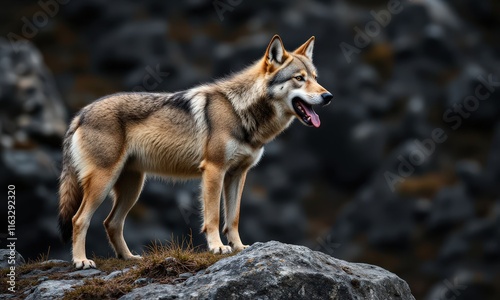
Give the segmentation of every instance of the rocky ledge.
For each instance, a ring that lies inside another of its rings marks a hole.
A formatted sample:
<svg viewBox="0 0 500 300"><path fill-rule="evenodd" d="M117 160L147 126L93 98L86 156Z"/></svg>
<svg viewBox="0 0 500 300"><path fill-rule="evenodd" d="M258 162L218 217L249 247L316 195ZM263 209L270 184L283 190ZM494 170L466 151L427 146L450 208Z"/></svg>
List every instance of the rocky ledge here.
<svg viewBox="0 0 500 300"><path fill-rule="evenodd" d="M259 299L383 299L414 300L408 284L393 273L373 265L346 262L302 246L290 245L273 241L265 243L257 243L236 255L221 260L204 270L190 276L182 283L174 284L162 284L153 282L135 289L119 299ZM32 288L27 299L57 299L63 297L64 293L77 286L84 284L82 277L99 277L106 281L120 275L120 271L107 274L98 270L85 270L68 273L65 279L47 280Z"/></svg>

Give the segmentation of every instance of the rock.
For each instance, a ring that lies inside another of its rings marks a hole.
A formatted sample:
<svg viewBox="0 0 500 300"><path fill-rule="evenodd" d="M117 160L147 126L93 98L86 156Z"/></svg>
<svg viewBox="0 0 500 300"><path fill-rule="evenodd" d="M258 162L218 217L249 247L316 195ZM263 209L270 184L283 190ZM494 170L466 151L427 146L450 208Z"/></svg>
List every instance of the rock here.
<svg viewBox="0 0 500 300"><path fill-rule="evenodd" d="M35 277L37 278L39 277L43 277L51 275L51 274L60 273L70 274L70 272L74 271L74 267L73 267L72 263L71 263L64 261L62 263L58 263L52 266L41 268L43 269L34 269L31 271L25 274L20 275L20 278L27 279ZM60 278L63 279L80 279L78 278Z"/></svg>
<svg viewBox="0 0 500 300"><path fill-rule="evenodd" d="M466 271L458 271L450 278L439 282L432 287L425 300L444 299L490 299L478 289L485 279L475 277L478 276L472 272Z"/></svg>
<svg viewBox="0 0 500 300"><path fill-rule="evenodd" d="M458 56L453 46L450 45L450 41L446 39L446 34L448 34L443 27L435 24L430 24L425 29L425 36L421 47L422 55L428 59L433 62L434 66L438 71L440 67L456 67L458 64Z"/></svg>
<svg viewBox="0 0 500 300"><path fill-rule="evenodd" d="M38 287L37 285L36 289L25 299L28 300L33 300L54 299L58 299L62 298L67 291L76 286L83 284L83 280L50 280L42 282Z"/></svg>
<svg viewBox="0 0 500 300"><path fill-rule="evenodd" d="M102 278L105 280L110 280L123 275L131 270L130 268L126 268L126 269L114 271L107 275Z"/></svg>
<svg viewBox="0 0 500 300"><path fill-rule="evenodd" d="M399 136L407 138L413 137L415 138L424 139L430 136L433 128L426 122L427 114L428 109L424 100L422 96L415 96L408 101L405 115L400 125L400 129Z"/></svg>
<svg viewBox="0 0 500 300"><path fill-rule="evenodd" d="M351 103L336 103L335 110L326 113L330 115L324 117L325 126L339 129L322 132L316 131L308 133L305 137L306 144L314 145L318 140L322 141L321 147L314 148L315 157L320 161L318 168L323 168L327 170L330 181L340 186L347 185L355 185L367 178L379 165L383 157L387 136L387 130L380 122L369 120L369 115L365 106L358 103L354 105ZM325 134L327 134L328 139L324 139Z"/></svg>
<svg viewBox="0 0 500 300"><path fill-rule="evenodd" d="M183 273L179 275L179 278L184 279L186 279L191 277L194 275L191 273Z"/></svg>
<svg viewBox="0 0 500 300"><path fill-rule="evenodd" d="M400 13L395 15L387 27L387 34L393 39L403 36L407 35L411 36L420 34L425 28L431 22L429 12L425 6L419 5L410 5L404 8Z"/></svg>
<svg viewBox="0 0 500 300"><path fill-rule="evenodd" d="M133 282L135 283L133 284L138 285L142 285L151 283L153 280L150 278L139 278Z"/></svg>
<svg viewBox="0 0 500 300"><path fill-rule="evenodd" d="M124 300L149 298L148 299L218 299L366 299L414 299L408 286L404 281L395 275L381 268L372 265L351 263L336 259L325 254L313 251L306 247L284 244L274 241L265 243L256 243L247 249L236 255L222 260L211 266L204 272L193 276L183 283L176 286L156 284L136 289L120 299Z"/></svg>
<svg viewBox="0 0 500 300"><path fill-rule="evenodd" d="M0 153L0 159L5 166L5 170L9 175L9 179L15 182L38 183L52 183L56 181L59 175L59 170L56 169L55 162L58 161L60 156L58 152L54 153L41 149L25 150L6 149L6 150Z"/></svg>
<svg viewBox="0 0 500 300"><path fill-rule="evenodd" d="M51 73L44 64L41 53L29 42L16 42L10 43L0 38L0 56L1 60L0 67L0 110L0 137L7 136L1 140L4 147L12 147L15 142L26 143L31 139L36 140L41 140L57 146L65 131L67 114Z"/></svg>
<svg viewBox="0 0 500 300"><path fill-rule="evenodd" d="M496 123L494 127L494 132L491 145L486 164L483 170L480 172L478 166L470 165L467 169L462 163L461 168L457 168L457 173L462 177L470 190L478 194L488 194L497 196L500 195L500 189L497 183L500 178L500 157L498 154L500 150L500 123Z"/></svg>
<svg viewBox="0 0 500 300"><path fill-rule="evenodd" d="M16 193L16 227L17 233L22 233L23 239L19 239L16 243L17 249L23 249L23 255L28 259L34 259L51 246L55 245L56 253L59 243L59 236L57 228L57 220L54 214L57 212L58 201L57 188L57 182L60 175L60 163L61 155L60 151L47 147L39 147L41 148L23 149L8 148L0 150L0 185L14 185ZM32 226L32 220L36 220L37 226ZM35 240L38 247L32 246Z"/></svg>
<svg viewBox="0 0 500 300"><path fill-rule="evenodd" d="M118 70L129 71L150 63L144 59L150 59L151 62L162 58L157 54L163 54L168 50L166 41L162 37L167 33L167 23L161 20L154 21L140 21L127 23L108 33L100 42L96 48L97 52L95 53L97 58L98 66L108 71L115 72ZM148 45L151 47L144 47Z"/></svg>
<svg viewBox="0 0 500 300"><path fill-rule="evenodd" d="M460 222L463 222L473 217L474 213L473 205L472 201L467 194L463 185L459 185L448 188L441 189L433 200L433 205L429 219L429 227L432 229L447 227Z"/></svg>
<svg viewBox="0 0 500 300"><path fill-rule="evenodd" d="M376 175L381 178L386 186L389 187L396 188L395 182L385 177L386 172L390 172L395 175L399 176L404 179L413 176L428 173L434 164L436 153L440 150L436 146L435 151L428 155L422 151L420 143L423 143L423 140L412 138L401 143L399 147L391 151L382 164Z"/></svg>
<svg viewBox="0 0 500 300"><path fill-rule="evenodd" d="M450 261L457 260L462 260L465 256L469 250L470 246L468 242L464 239L463 235L458 234L454 234L449 237L443 244L440 250L439 259L443 266L447 265Z"/></svg>
<svg viewBox="0 0 500 300"><path fill-rule="evenodd" d="M484 186L489 184L489 182L484 180L481 173L482 169L480 164L476 161L462 160L457 162L455 167L455 171L457 175L462 181L469 191L471 191L475 193L483 191L489 187Z"/></svg>
<svg viewBox="0 0 500 300"><path fill-rule="evenodd" d="M279 236L284 242L293 243L302 243L304 239L306 224L307 224L304 212L297 207L297 196L291 196L286 199L290 202L282 205L275 203L276 199L266 204L264 200L259 202L253 197L247 197L242 204L242 212L247 216L255 215L260 217L256 218L245 217L241 222L240 231L244 243L252 243L255 241L261 240L266 236Z"/></svg>
<svg viewBox="0 0 500 300"><path fill-rule="evenodd" d="M35 46L29 42L9 42L0 38L0 185L16 185L17 208L16 230L25 238L17 240L17 246L27 258L35 258L52 244L58 239L55 219L53 215L57 206L57 183L60 172L61 151L60 146L62 137L66 129L67 115L65 106L57 89L55 80L43 61L43 56Z"/></svg>
<svg viewBox="0 0 500 300"><path fill-rule="evenodd" d="M349 260L356 259L360 253L357 251L353 251L353 246L349 242L362 237L367 239L368 245L394 249L406 248L410 244L412 236L412 229L415 223L413 217L416 207L415 202L410 200L402 201L396 194L388 192L383 188L378 190L372 187L366 187L349 203L345 207L337 216L336 222L327 237L329 245L340 245L334 249L330 247L325 247L321 245L324 241L320 240L321 251L328 253L334 253L336 257ZM360 247L362 251L365 247Z"/></svg>
<svg viewBox="0 0 500 300"><path fill-rule="evenodd" d="M164 259L165 262L170 263L177 263L177 259L173 257L168 257Z"/></svg>
<svg viewBox="0 0 500 300"><path fill-rule="evenodd" d="M500 96L500 92L496 89L489 86L485 86L484 82L488 82L490 77L496 82L499 78L478 64L469 63L462 71L457 78L448 85L446 106L443 112L448 116L446 120L454 130L460 130L460 128L474 125L488 128L497 121L500 110L500 106L496 100ZM460 116L460 121L456 118Z"/></svg>
<svg viewBox="0 0 500 300"><path fill-rule="evenodd" d="M132 292L119 298L120 300L145 299L151 300L170 299L183 299L175 297L177 290L177 286L165 284L151 284L144 287L133 290Z"/></svg>
<svg viewBox="0 0 500 300"><path fill-rule="evenodd" d="M450 2L446 3L445 1L433 1L426 0L413 3L422 5L426 7L433 22L452 28L457 29L463 26L461 19L459 19L454 11L450 8Z"/></svg>
<svg viewBox="0 0 500 300"><path fill-rule="evenodd" d="M56 259L51 259L43 262L40 263L44 265L47 264L59 264L70 263L64 260Z"/></svg>
<svg viewBox="0 0 500 300"><path fill-rule="evenodd" d="M95 269L88 269L84 270L80 270L72 272L68 274L67 273L67 277L72 278L83 278L94 277L102 274L102 271Z"/></svg>
<svg viewBox="0 0 500 300"><path fill-rule="evenodd" d="M391 246L394 248L402 248L408 245L411 239L412 229L414 227L414 223L412 217L413 208L410 203L406 203L402 201L377 201L370 210L370 214L379 216L377 218L373 218L367 233L369 241L372 245L381 246Z"/></svg>
<svg viewBox="0 0 500 300"><path fill-rule="evenodd" d="M22 265L26 262L25 261L21 254L14 250L6 249L0 249L0 269L7 268L11 266L18 266ZM9 260L11 260L14 259L15 264L10 264Z"/></svg>

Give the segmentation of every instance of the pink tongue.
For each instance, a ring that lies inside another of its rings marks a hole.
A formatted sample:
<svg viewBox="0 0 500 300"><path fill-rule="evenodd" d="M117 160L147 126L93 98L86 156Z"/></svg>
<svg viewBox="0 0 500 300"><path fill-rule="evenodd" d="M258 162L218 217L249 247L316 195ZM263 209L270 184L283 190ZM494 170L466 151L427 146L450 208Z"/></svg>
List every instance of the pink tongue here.
<svg viewBox="0 0 500 300"><path fill-rule="evenodd" d="M306 105L302 105L303 108L309 117L311 117L311 121L314 127L317 128L319 127L321 122L319 117L314 110L310 107Z"/></svg>

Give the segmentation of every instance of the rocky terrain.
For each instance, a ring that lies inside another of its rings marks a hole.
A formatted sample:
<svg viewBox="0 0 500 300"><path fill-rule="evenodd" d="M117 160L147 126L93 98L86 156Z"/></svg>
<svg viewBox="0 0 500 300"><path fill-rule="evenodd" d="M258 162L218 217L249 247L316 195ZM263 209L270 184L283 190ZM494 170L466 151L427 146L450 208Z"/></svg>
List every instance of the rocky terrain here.
<svg viewBox="0 0 500 300"><path fill-rule="evenodd" d="M18 250L27 259L35 259L41 255L68 260L70 249L59 242L57 228L57 180L60 173L60 144L64 126L79 108L104 95L123 90L168 91L181 90L237 70L261 56L271 36L278 32L288 48L295 48L312 35L316 36L314 59L318 69L319 81L336 96L332 105L318 110L323 125L316 131L296 124L267 147L263 160L248 176L242 204L241 233L244 243L274 240L308 246L343 260L364 262L381 266L407 281L417 299L498 299L500 290L500 217L499 183L500 171L500 103L499 99L500 63L500 3L494 0L334 1L231 1L239 4L220 13L211 1L125 1L73 0L58 7L58 12L26 39L27 44L9 41L10 32L22 37L27 20L33 24L33 15L44 9L37 3L13 2L1 9L0 49L0 186L16 185ZM203 245L205 239L199 233L198 181L172 184L151 179L126 223L125 236L134 252L141 253L152 241L192 235L195 245ZM107 244L102 222L110 209L108 201L97 213L89 231L88 252L111 257L112 251ZM388 4L401 4L389 11Z"/></svg>
<svg viewBox="0 0 500 300"><path fill-rule="evenodd" d="M140 299L322 299L332 299L345 300L349 299L398 300L414 300L407 283L392 273L374 265L350 263L336 259L323 253L314 251L302 246L288 245L273 241L266 243L257 243L238 254L222 259L211 266L194 274L190 273L175 274L174 284L157 283L163 279L141 278L134 281L134 286L130 292L124 292L119 299L125 300ZM78 295L78 288L89 284L88 280L101 280L103 285L113 285L131 269L129 268L108 273L95 269L75 271L63 261L47 261L42 264L51 264L51 268L34 269L20 277L24 279L33 279L33 285L25 287L18 297L33 300L39 299L86 298L82 295ZM175 258L168 257L163 260L175 261ZM0 295L4 299L10 299L9 295ZM115 298L108 293L107 298ZM97 295L92 299L101 299Z"/></svg>

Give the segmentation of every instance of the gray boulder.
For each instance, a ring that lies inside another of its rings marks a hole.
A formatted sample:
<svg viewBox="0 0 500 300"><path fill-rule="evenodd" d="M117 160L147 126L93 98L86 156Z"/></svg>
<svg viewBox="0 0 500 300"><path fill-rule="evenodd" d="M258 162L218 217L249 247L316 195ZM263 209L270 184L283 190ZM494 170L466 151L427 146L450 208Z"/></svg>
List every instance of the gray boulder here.
<svg viewBox="0 0 500 300"><path fill-rule="evenodd" d="M65 293L71 289L79 285L83 284L83 280L50 280L41 283L25 300L31 300L54 299L62 299Z"/></svg>
<svg viewBox="0 0 500 300"><path fill-rule="evenodd" d="M14 250L6 249L0 249L0 269L7 268L8 268L15 265L15 266L19 266L24 265L25 261L21 254ZM14 261L14 264L11 264L12 261Z"/></svg>
<svg viewBox="0 0 500 300"><path fill-rule="evenodd" d="M169 285L155 284L135 289L130 293L122 297L122 300L143 299L146 294L148 299L327 299L414 299L407 283L394 274L376 266L345 262L302 246L289 245L273 241L266 243L256 243L239 254L220 261L177 286Z"/></svg>
<svg viewBox="0 0 500 300"><path fill-rule="evenodd" d="M10 148L17 143L28 143L31 139L58 146L66 128L67 113L56 87L55 81L50 71L44 64L42 55L35 46L28 42L19 42L11 43L4 39L0 39L0 145L6 148Z"/></svg>

